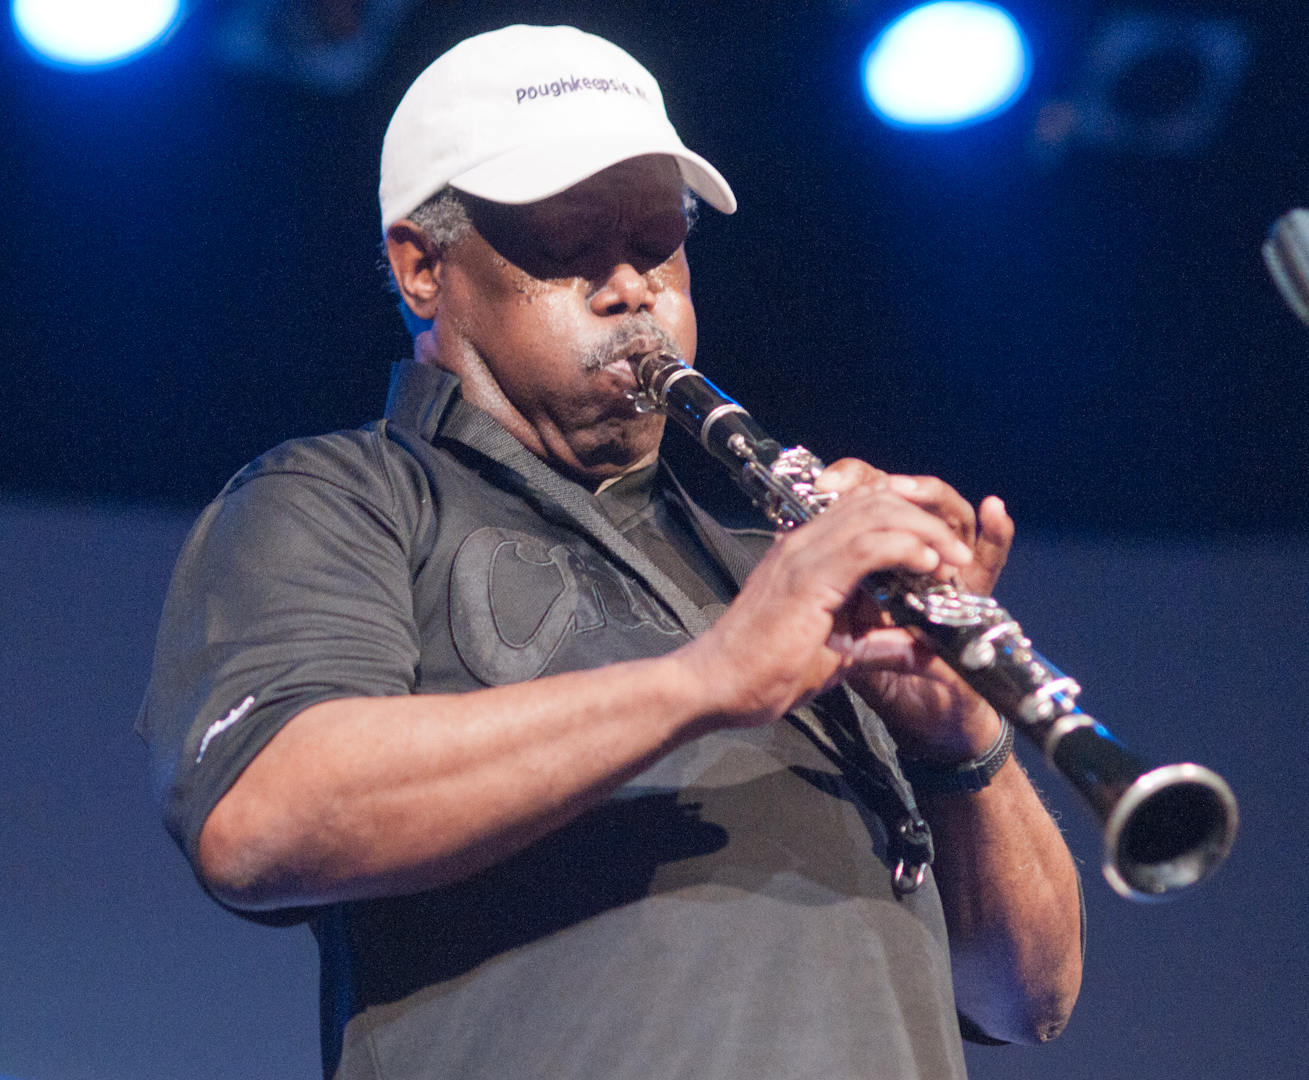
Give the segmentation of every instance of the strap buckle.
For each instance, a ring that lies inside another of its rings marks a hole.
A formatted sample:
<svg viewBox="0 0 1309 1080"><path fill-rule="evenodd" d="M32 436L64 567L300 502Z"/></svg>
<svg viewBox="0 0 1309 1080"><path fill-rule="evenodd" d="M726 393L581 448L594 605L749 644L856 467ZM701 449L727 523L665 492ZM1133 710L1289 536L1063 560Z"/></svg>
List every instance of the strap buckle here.
<svg viewBox="0 0 1309 1080"><path fill-rule="evenodd" d="M916 892L924 881L927 869L935 857L930 829L926 822L915 813L901 819L897 826L897 846L902 853L896 865L893 875L893 888L897 898Z"/></svg>

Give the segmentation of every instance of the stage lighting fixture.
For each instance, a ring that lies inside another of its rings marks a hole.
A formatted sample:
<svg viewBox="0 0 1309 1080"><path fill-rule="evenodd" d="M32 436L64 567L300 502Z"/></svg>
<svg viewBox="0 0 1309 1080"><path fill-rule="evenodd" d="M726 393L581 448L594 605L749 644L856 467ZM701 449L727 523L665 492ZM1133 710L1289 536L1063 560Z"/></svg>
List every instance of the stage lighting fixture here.
<svg viewBox="0 0 1309 1080"><path fill-rule="evenodd" d="M180 0L13 0L11 8L12 20L22 40L42 60L62 67L95 68L121 63L162 42L175 27L180 15Z"/></svg>
<svg viewBox="0 0 1309 1080"><path fill-rule="evenodd" d="M382 63L395 37L420 0L227 0L216 23L213 49L220 62L239 70L291 80L328 94L348 94L361 88Z"/></svg>
<svg viewBox="0 0 1309 1080"><path fill-rule="evenodd" d="M1069 96L1051 99L1042 106L1035 119L1033 150L1052 164L1069 146L1079 143L1102 150L1152 157L1184 157L1202 153L1218 134L1254 50L1250 34L1238 20L1151 14L1128 14L1109 17L1089 46L1081 75Z"/></svg>
<svg viewBox="0 0 1309 1080"><path fill-rule="evenodd" d="M889 125L907 128L953 128L975 123L999 114L1021 97L1029 77L1029 55L1025 40L1013 18L1003 8L987 3L941 0L910 9L887 26L865 52L862 65L865 93L874 112Z"/></svg>

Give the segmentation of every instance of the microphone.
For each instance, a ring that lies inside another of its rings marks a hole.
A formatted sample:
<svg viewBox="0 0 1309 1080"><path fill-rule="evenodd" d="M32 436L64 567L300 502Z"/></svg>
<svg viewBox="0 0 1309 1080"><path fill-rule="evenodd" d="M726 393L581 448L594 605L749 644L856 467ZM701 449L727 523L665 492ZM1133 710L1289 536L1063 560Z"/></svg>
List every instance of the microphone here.
<svg viewBox="0 0 1309 1080"><path fill-rule="evenodd" d="M1274 224L1262 248L1263 258L1274 281L1285 300L1301 321L1309 326L1309 210L1296 208L1279 218Z"/></svg>

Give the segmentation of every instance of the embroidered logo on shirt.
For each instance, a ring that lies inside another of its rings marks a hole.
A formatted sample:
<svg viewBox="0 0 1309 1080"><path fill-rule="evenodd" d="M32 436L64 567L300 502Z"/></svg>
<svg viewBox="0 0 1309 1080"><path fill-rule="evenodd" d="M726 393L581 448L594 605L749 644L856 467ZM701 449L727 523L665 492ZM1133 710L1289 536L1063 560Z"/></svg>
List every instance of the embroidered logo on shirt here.
<svg viewBox="0 0 1309 1080"><path fill-rule="evenodd" d="M255 696L247 696L240 704L234 708L221 720L215 722L207 729L201 741L196 759L197 765L201 761L211 740L216 736L239 721L248 711L255 701Z"/></svg>
<svg viewBox="0 0 1309 1080"><path fill-rule="evenodd" d="M583 634L611 625L630 630L649 627L663 634L680 634L680 627L649 596L592 553L564 544L549 545L541 539L515 530L486 526L473 531L461 544L451 569L450 618L456 650L470 671L488 686L526 681L543 673L560 647L574 634Z"/></svg>

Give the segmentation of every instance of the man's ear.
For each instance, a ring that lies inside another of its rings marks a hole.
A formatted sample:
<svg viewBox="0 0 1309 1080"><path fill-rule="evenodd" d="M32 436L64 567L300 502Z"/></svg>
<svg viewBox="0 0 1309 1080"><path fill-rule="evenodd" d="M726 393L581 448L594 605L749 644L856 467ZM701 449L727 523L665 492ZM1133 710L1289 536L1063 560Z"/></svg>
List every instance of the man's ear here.
<svg viewBox="0 0 1309 1080"><path fill-rule="evenodd" d="M400 219L388 229L386 239L387 253L392 272L403 299L416 316L430 321L436 317L442 267L441 251L421 229L407 219Z"/></svg>

